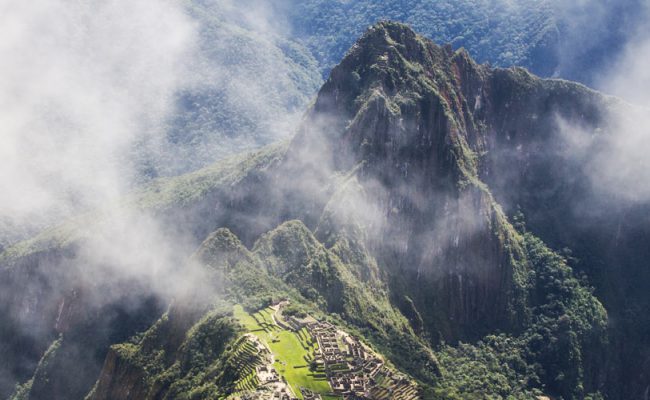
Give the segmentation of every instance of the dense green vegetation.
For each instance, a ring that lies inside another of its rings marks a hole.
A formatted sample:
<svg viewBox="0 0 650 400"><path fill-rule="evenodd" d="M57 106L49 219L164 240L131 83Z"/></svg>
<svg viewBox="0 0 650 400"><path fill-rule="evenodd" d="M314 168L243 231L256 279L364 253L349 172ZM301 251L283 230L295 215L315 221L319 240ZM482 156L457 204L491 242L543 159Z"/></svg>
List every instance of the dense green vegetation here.
<svg viewBox="0 0 650 400"><path fill-rule="evenodd" d="M522 65L550 75L553 67L553 51L559 32L551 2L529 0L521 2L494 2L478 0L440 1L405 0L386 2L371 0L348 2L324 0L296 1L292 6L293 16L300 36L323 66L326 71L333 67L367 27L381 20L390 20L406 23L425 36L439 43L450 43L455 47L465 47L475 59L482 63L487 61L500 66ZM543 56L552 58L544 61Z"/></svg>
<svg viewBox="0 0 650 400"><path fill-rule="evenodd" d="M163 391L170 398L184 398L203 399L224 398L235 390L238 382L245 379L250 371L236 366L239 361L245 358L250 365L260 362L244 341L236 339L241 333L237 325L224 311L218 307L188 327L186 317L174 310L167 313L153 326L144 333L133 338L130 342L113 346L111 351L122 363L127 365L132 374L136 374L142 377L142 381L137 382L133 392L141 394L142 398L151 398ZM91 394L91 398L106 389L105 382L99 381ZM120 388L111 388L119 393Z"/></svg>
<svg viewBox="0 0 650 400"><path fill-rule="evenodd" d="M582 366L594 366L604 355L606 340L607 315L601 304L594 299L589 288L580 284L562 257L548 249L541 241L528 232L523 236L527 259L532 266L530 286L531 294L531 321L523 333L517 336L501 334L487 336L474 344L461 343L457 346L445 345L436 353L441 365L444 379L440 381L432 392L441 398L469 398L490 393L501 398L527 398L544 393L557 395L563 398L599 398L600 394L585 394L585 380L591 379Z"/></svg>
<svg viewBox="0 0 650 400"><path fill-rule="evenodd" d="M49 381L50 377L47 375L51 373L50 365L62 343L62 339L60 336L58 339L52 342L52 343L45 353L40 361L34 374L34 377L25 383L16 387L15 393L11 396L10 400L25 400L29 399L35 380L37 385Z"/></svg>
<svg viewBox="0 0 650 400"><path fill-rule="evenodd" d="M199 30L198 57L190 72L195 82L176 95L176 110L166 122L164 139L160 141L144 139L134 151L136 164L144 182L152 177L175 175L195 170L230 155L254 149L290 135L294 125L322 82L317 62L306 48L294 39L285 36L271 28L266 29L250 21L247 13L256 13L256 9L240 4L241 10L221 0L213 1L183 1L188 14L195 19Z"/></svg>
<svg viewBox="0 0 650 400"><path fill-rule="evenodd" d="M443 346L437 353L445 379L440 382L432 391L435 397L443 399L482 398L491 395L498 398L527 399L533 398L535 394L542 394L539 390L531 391L530 387L536 384L534 373L530 371L522 352L520 340L504 335L499 336L488 336L474 345L462 343L457 346Z"/></svg>

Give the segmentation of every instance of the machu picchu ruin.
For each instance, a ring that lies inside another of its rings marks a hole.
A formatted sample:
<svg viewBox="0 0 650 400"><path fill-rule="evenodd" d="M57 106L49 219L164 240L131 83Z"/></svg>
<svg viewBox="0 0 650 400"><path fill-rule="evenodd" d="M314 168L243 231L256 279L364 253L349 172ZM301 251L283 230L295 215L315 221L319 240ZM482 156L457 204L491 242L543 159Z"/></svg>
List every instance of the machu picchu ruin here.
<svg viewBox="0 0 650 400"><path fill-rule="evenodd" d="M357 338L330 322L318 320L311 316L300 317L283 315L282 308L290 303L285 301L253 313L246 312L240 305L235 307L235 316L248 331L245 336L251 344L247 348L254 349L264 362L246 367L250 375L230 398L245 400L292 400L375 399L382 400L395 399L414 400L420 398L418 386L415 382L388 364L383 357Z"/></svg>

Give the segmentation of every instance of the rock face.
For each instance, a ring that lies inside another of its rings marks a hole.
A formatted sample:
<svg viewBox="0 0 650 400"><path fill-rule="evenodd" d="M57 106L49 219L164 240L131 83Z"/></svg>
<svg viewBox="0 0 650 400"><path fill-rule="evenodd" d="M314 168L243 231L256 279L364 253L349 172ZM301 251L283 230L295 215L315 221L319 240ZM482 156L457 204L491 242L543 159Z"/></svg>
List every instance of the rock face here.
<svg viewBox="0 0 650 400"><path fill-rule="evenodd" d="M525 318L522 300L516 293L522 291L522 272L516 261L523 258L512 229L478 175L478 154L486 149L485 134L477 124L473 111L481 112L480 107L470 108L468 99L476 101L486 69L473 64L465 52L454 53L421 38L403 25L379 25L368 31L334 71L319 94L313 113L318 118L337 116L327 128L307 127L298 139L308 142L319 135L334 157L324 164L335 171L350 171L354 166L361 194L375 211L371 222L378 226L367 242L390 277L391 285L407 290L428 324L428 331L445 340L479 338L488 330L498 328L514 328Z"/></svg>
<svg viewBox="0 0 650 400"><path fill-rule="evenodd" d="M136 366L130 365L127 360L120 358L115 350L110 350L107 355L102 371L97 382L97 386L94 390L96 394L94 398L103 400L106 399L129 399L144 398L146 394L145 388L141 385L145 377L144 372ZM119 385L114 383L119 381Z"/></svg>
<svg viewBox="0 0 650 400"><path fill-rule="evenodd" d="M381 23L369 29L332 72L290 143L226 163L221 169L181 177L142 195L142 199L166 197L164 207L154 202L151 207L163 211L168 225L193 231L199 249L192 259L217 278L214 293L227 302L237 302L253 310L286 295L316 313L335 314L380 348L399 367L434 389L427 393L434 398L484 394L530 398L536 388L554 396L578 399L600 391L608 380L617 381L618 364L605 353L607 313L586 285L575 277L565 258L551 251L535 235L559 247L575 243L581 229L566 227L566 236L559 235L563 206L582 186L580 166L561 157L557 118L578 120L586 126L607 128L602 117L616 102L577 84L536 78L521 69L494 69L474 63L464 51L434 45L401 24ZM92 398L134 398L185 393L201 380L210 363L226 362L216 350L207 360L189 346L200 324L222 352L231 333L225 314L211 319L207 310L169 313L134 342L107 350L104 344L95 344L108 354ZM506 387L494 382L472 392L444 371L456 368L445 356L442 366L433 353L443 343L461 342L477 343L476 352L489 346L496 357L473 362L485 368L475 376L497 374L502 365L509 370ZM42 255L28 261L31 268L42 271L48 267ZM39 312L43 319L55 321L56 306ZM223 377L223 388L210 381L212 393L223 394L229 381ZM541 190L549 182L558 182L557 191ZM27 259L4 254L4 263ZM74 328L73 318L58 325ZM135 333L132 326L121 333L127 336ZM575 172L575 180L568 180L566 172ZM175 320L178 329L166 330ZM515 211L523 210L525 221Z"/></svg>

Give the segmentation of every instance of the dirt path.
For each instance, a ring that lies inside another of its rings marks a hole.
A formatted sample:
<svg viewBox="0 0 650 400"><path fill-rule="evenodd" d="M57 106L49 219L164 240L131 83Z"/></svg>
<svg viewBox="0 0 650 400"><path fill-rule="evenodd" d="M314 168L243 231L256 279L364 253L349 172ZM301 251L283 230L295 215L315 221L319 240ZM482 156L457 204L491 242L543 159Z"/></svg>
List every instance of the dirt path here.
<svg viewBox="0 0 650 400"><path fill-rule="evenodd" d="M271 317L275 325L283 329L287 329L287 328L286 324L280 324L276 318L276 314L281 313L282 308L290 304L290 302L286 300L284 300L275 305L268 307L275 311L271 314Z"/></svg>

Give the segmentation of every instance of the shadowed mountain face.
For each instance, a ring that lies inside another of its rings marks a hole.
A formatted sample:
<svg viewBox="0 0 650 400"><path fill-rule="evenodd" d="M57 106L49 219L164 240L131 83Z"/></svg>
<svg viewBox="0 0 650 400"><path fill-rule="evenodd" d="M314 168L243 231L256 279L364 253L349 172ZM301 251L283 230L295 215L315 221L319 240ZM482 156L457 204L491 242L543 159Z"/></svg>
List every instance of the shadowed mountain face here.
<svg viewBox="0 0 650 400"><path fill-rule="evenodd" d="M161 222L165 236L186 231L197 250L185 265L198 266L205 274L191 295L156 291L161 302L175 296L174 305L143 334L134 336L164 311L149 298L148 285L134 286L134 301L86 294L124 283L117 277L98 284L75 272L107 266L79 260L98 223L89 217L6 250L2 255L2 318L8 322L0 333L3 355L21 366L14 374L21 383L33 378L16 392L16 398L79 398L91 391L91 398L218 398L233 394L239 377L226 374L240 328L228 313L235 302L252 311L284 298L365 338L399 368L421 382L420 397L449 399L481 396L525 398L543 394L569 399L596 398L602 393L615 400L640 395L647 385L647 322L615 288L629 287L639 311L647 310L648 298L641 293L649 279L643 265L648 221L639 205L595 213L577 213L580 202L606 200L588 183L583 160L567 156L560 121L576 122L589 132L609 132L607 116L628 106L574 83L536 78L522 69L495 69L475 63L465 52L435 45L401 24L381 23L368 30L331 74L290 142L270 147L252 155L236 157L189 175L158 181L128 201L129 205ZM89 375L71 385L62 375L74 376L77 368ZM19 328L28 322L39 328L39 334L29 335ZM551 251L544 242L557 249L572 247L573 257ZM167 273L182 279L187 268L182 264ZM628 243L623 248L609 241L615 225L617 238ZM571 266L577 267L590 278L577 279ZM608 331L606 307L615 322ZM2 394L10 393L14 381L4 385ZM105 339L100 335L109 325L112 333ZM128 343L107 347L133 335ZM38 366L36 359L50 347ZM93 361L79 356L94 353ZM122 307L122 301L139 306ZM596 285L595 297L588 284Z"/></svg>

